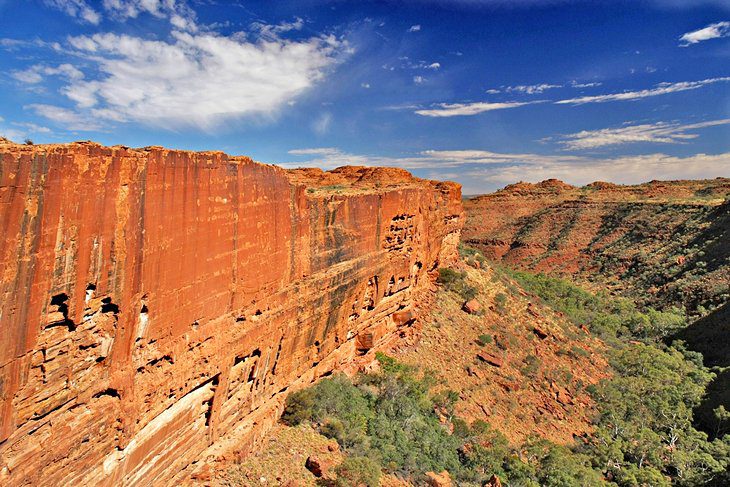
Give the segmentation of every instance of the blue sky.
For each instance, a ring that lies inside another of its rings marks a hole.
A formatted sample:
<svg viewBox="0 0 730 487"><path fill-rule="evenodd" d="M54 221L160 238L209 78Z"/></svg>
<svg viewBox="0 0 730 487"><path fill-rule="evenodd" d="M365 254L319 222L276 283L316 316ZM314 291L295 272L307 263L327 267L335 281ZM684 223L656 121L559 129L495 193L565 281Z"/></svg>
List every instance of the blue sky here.
<svg viewBox="0 0 730 487"><path fill-rule="evenodd" d="M577 185L597 180L631 183L660 179L730 176L730 0L437 0L371 1L281 0L277 1L155 0L0 0L0 134L19 141L29 137L37 143L92 139L108 145L158 145L191 150L220 150L290 167L316 165L327 169L346 164L390 165L407 168L420 177L457 180L468 194L490 191L518 180L537 181L553 176Z"/></svg>

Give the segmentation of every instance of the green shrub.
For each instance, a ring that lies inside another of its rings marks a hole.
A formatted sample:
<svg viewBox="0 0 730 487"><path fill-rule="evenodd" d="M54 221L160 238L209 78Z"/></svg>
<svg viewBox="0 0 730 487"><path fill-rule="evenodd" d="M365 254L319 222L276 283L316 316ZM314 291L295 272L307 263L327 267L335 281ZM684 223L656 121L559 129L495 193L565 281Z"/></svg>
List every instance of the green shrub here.
<svg viewBox="0 0 730 487"><path fill-rule="evenodd" d="M478 338L478 343L482 346L486 346L484 345L490 344L494 341L492 335L485 334L481 334Z"/></svg>
<svg viewBox="0 0 730 487"><path fill-rule="evenodd" d="M335 468L336 478L335 484L339 487L359 487L363 486L370 487L375 487L380 485L381 468L379 464L371 458L364 456L348 456Z"/></svg>
<svg viewBox="0 0 730 487"><path fill-rule="evenodd" d="M466 280L467 274L466 272L461 272L448 268L440 268L438 271L439 274L437 280L438 283L444 286L447 291L455 293L467 301L476 297L478 293L476 288L468 284Z"/></svg>
<svg viewBox="0 0 730 487"><path fill-rule="evenodd" d="M540 360L536 356L532 354L528 354L524 360L524 366L521 370L523 374L529 377L535 377L539 371L540 365Z"/></svg>

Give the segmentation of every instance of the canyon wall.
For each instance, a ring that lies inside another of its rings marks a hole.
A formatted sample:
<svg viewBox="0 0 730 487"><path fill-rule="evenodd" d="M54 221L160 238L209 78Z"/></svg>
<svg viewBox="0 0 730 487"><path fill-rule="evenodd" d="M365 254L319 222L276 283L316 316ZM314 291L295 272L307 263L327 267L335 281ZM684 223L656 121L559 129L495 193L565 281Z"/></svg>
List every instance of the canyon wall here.
<svg viewBox="0 0 730 487"><path fill-rule="evenodd" d="M315 170L290 171L217 152L192 153L152 147L139 150L86 143L27 147L0 141L0 483L6 485L164 485L184 481L197 460L214 453L250 450L278 417L286 392L371 356L378 344L408 332L430 295L432 271L456 258L462 215L459 185L418 180L403 170L349 167L326 173Z"/></svg>
<svg viewBox="0 0 730 487"><path fill-rule="evenodd" d="M727 301L730 270L730 178L718 178L710 180L676 181L654 181L640 185L626 186L598 182L579 188L552 179L536 184L518 183L491 194L475 197L465 202L467 217L464 228L464 242L482 250L489 259L504 262L515 267L593 280L652 305L661 307L681 305L691 312L701 307L717 307Z"/></svg>

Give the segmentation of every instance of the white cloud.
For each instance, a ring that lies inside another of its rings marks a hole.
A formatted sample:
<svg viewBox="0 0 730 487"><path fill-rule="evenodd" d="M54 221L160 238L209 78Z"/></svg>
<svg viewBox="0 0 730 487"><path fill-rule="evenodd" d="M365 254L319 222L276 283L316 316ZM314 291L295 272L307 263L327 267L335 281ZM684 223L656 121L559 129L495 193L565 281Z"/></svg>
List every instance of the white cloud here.
<svg viewBox="0 0 730 487"><path fill-rule="evenodd" d="M179 29L187 31L196 31L198 28L195 13L181 0L103 0L103 7L111 16L123 20L136 18L141 14L146 13L158 18L163 18L168 19L173 26Z"/></svg>
<svg viewBox="0 0 730 487"><path fill-rule="evenodd" d="M592 96L587 96L557 101L556 104L566 104L579 105L589 103L601 103L613 101L619 101L632 100L685 91L697 89L714 83L730 81L730 77L722 77L689 82L661 83L654 88L637 91L630 91L621 93Z"/></svg>
<svg viewBox="0 0 730 487"><path fill-rule="evenodd" d="M408 32L412 33L415 32L419 32L421 29L421 25L417 24L416 25L412 25L408 30Z"/></svg>
<svg viewBox="0 0 730 487"><path fill-rule="evenodd" d="M434 62L424 67L427 69L437 70L441 68L441 67L440 63L436 62Z"/></svg>
<svg viewBox="0 0 730 487"><path fill-rule="evenodd" d="M99 24L101 20L101 15L87 4L85 0L44 0L45 4L51 7L62 11L68 15L77 18L81 21L95 25Z"/></svg>
<svg viewBox="0 0 730 487"><path fill-rule="evenodd" d="M687 46L712 39L726 37L730 36L730 21L725 21L712 24L698 30L686 33L680 37L681 44L682 48Z"/></svg>
<svg viewBox="0 0 730 487"><path fill-rule="evenodd" d="M30 135L35 134L49 134L52 132L49 128L28 122L11 122L11 126L3 125L4 119L0 116L0 137L4 137L14 141L19 142L25 139Z"/></svg>
<svg viewBox="0 0 730 487"><path fill-rule="evenodd" d="M539 102L502 102L498 103L478 102L472 103L456 103L452 104L444 103L437 104L436 108L415 110L417 111L413 112L421 116L436 117L470 116L490 111L514 108Z"/></svg>
<svg viewBox="0 0 730 487"><path fill-rule="evenodd" d="M367 89L368 89L372 86L368 83L366 82L362 82L364 83L361 83L361 87Z"/></svg>
<svg viewBox="0 0 730 487"><path fill-rule="evenodd" d="M283 22L279 24L273 25L264 24L259 22L256 22L251 26L253 30L258 31L260 36L266 39L277 39L281 34L292 31L298 31L302 29L304 25L304 22L302 18L297 17L293 22Z"/></svg>
<svg viewBox="0 0 730 487"><path fill-rule="evenodd" d="M578 83L577 81L573 80L570 85L571 87L579 89L586 88L597 87L602 85L602 83L600 82Z"/></svg>
<svg viewBox="0 0 730 487"><path fill-rule="evenodd" d="M43 117L58 123L68 130L79 130L83 131L98 130L102 128L98 121L94 120L91 114L87 115L81 114L73 110L68 109L51 105L41 104L32 104L25 107L34 111L39 115Z"/></svg>
<svg viewBox="0 0 730 487"><path fill-rule="evenodd" d="M44 3L84 22L97 25L102 21L102 15L101 10L110 18L122 21L135 18L145 13L161 19L166 19L177 29L193 32L197 30L196 17L194 11L188 6L184 0L104 0L100 2L87 2L87 0L44 0ZM95 10L90 4L94 5L102 8L99 10Z"/></svg>
<svg viewBox="0 0 730 487"><path fill-rule="evenodd" d="M417 84L422 84L425 80L426 79L422 76L418 75L413 77L413 82Z"/></svg>
<svg viewBox="0 0 730 487"><path fill-rule="evenodd" d="M191 126L210 130L223 120L245 116L270 116L298 95L314 86L340 58L348 44L331 36L321 36L295 41L274 37L251 42L239 35L226 37L209 32L192 33L173 30L169 42L108 33L74 37L68 41L93 67L88 71L95 76L75 76L60 92L76 104L78 130L85 126L98 127L103 121L132 121L169 128ZM36 111L56 121L65 121L69 116L68 110L52 110L45 108ZM93 118L98 119L99 123L86 123Z"/></svg>
<svg viewBox="0 0 730 487"><path fill-rule="evenodd" d="M50 128L44 126L40 126L34 123L28 122L13 122L13 125L21 128L30 133L47 134L52 132Z"/></svg>
<svg viewBox="0 0 730 487"><path fill-rule="evenodd" d="M682 125L675 123L660 122L653 124L632 125L619 128L612 128L588 131L583 131L564 136L561 143L566 149L571 150L591 149L595 148L641 142L674 144L685 143L689 140L697 138L699 135L688 131L716 126L730 124L730 119L724 119L691 124Z"/></svg>
<svg viewBox="0 0 730 487"><path fill-rule="evenodd" d="M312 129L315 133L319 135L323 135L327 133L330 129L333 118L331 113L325 112L312 122Z"/></svg>
<svg viewBox="0 0 730 487"><path fill-rule="evenodd" d="M33 69L26 69L28 70L16 71L11 72L11 76L16 80L22 83L29 84L37 84L43 81L43 76L37 71Z"/></svg>
<svg viewBox="0 0 730 487"><path fill-rule="evenodd" d="M485 93L490 94L497 94L501 93L501 90L497 89L489 89L485 91L487 92Z"/></svg>
<svg viewBox="0 0 730 487"><path fill-rule="evenodd" d="M549 89L561 88L562 85L547 84L543 83L543 84L530 85L526 85L510 86L504 89L508 92L516 92L531 95L536 94L540 94Z"/></svg>
<svg viewBox="0 0 730 487"><path fill-rule="evenodd" d="M51 76L62 76L70 80L82 80L84 76L82 72L70 64L65 63L55 67L39 65L35 65L25 70L12 72L11 76L22 83L31 84L38 84L44 80L44 75Z"/></svg>

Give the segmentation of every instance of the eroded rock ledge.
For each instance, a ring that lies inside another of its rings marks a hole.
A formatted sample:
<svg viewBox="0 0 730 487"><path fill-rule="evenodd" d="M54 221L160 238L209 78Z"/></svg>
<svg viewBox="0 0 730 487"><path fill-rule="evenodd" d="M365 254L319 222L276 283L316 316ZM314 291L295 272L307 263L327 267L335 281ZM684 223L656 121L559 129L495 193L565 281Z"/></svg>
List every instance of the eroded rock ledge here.
<svg viewBox="0 0 730 487"><path fill-rule="evenodd" d="M428 273L454 259L463 218L459 185L418 180L403 170L346 167L330 173L312 170L289 171L217 152L192 153L153 147L139 150L85 143L23 147L0 139L0 467L2 485L165 485L187 478L193 462L210 454L251 450L278 415L286 392L371 355L373 348L411 327L432 284Z"/></svg>

